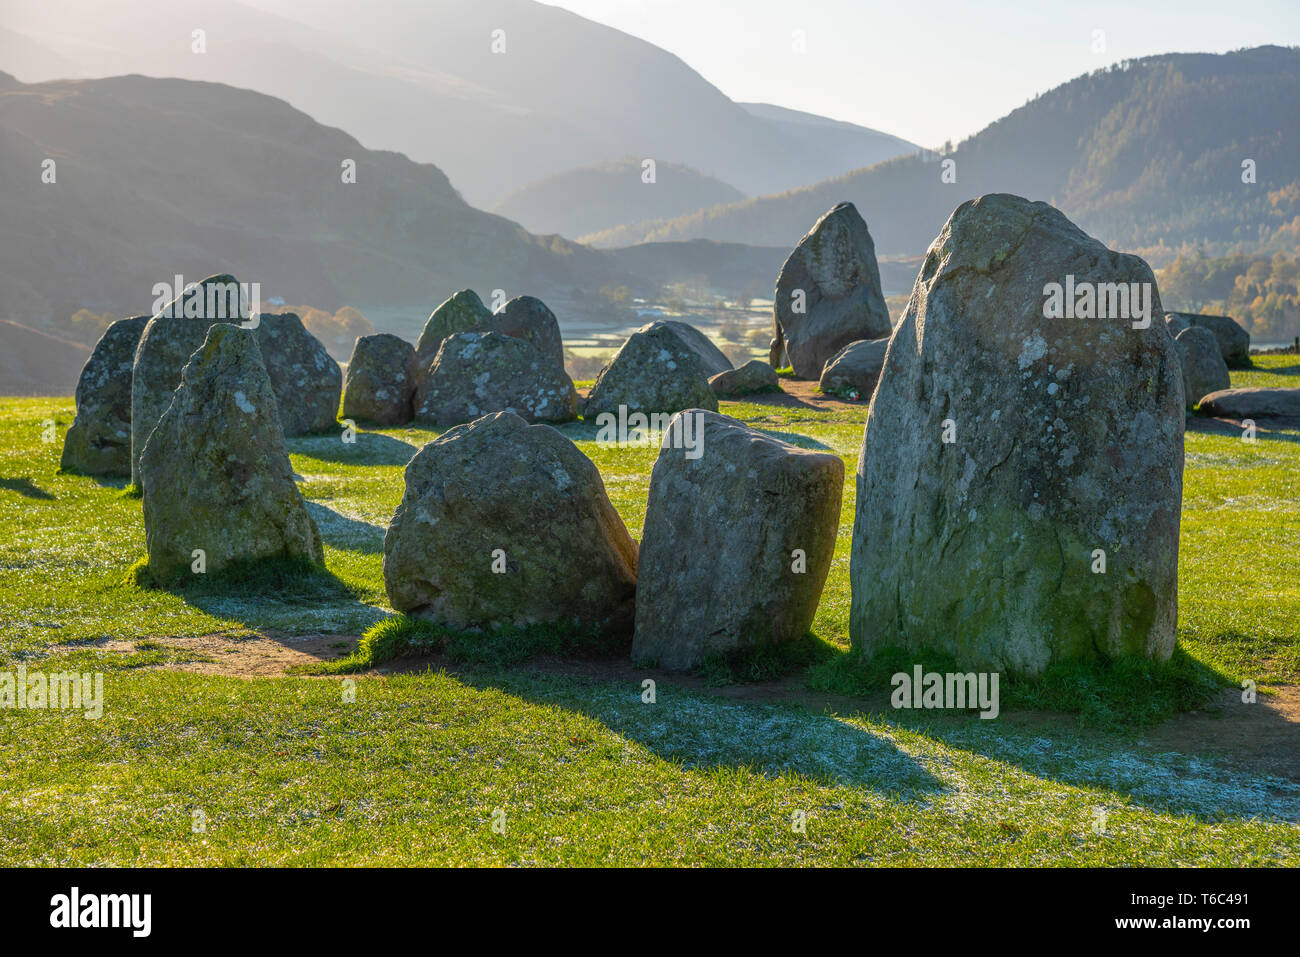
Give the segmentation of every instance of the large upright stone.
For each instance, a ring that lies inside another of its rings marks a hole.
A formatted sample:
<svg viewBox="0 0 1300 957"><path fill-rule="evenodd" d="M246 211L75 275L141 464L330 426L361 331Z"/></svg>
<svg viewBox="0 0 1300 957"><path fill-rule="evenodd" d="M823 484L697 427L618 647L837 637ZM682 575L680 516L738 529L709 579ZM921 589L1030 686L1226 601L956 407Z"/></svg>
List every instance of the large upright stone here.
<svg viewBox="0 0 1300 957"><path fill-rule="evenodd" d="M694 351L699 359L701 368L707 378L732 370L734 365L710 338L690 324L677 320L656 320L640 327L636 332L643 333L656 329L666 329L674 334L689 348Z"/></svg>
<svg viewBox="0 0 1300 957"><path fill-rule="evenodd" d="M827 360L848 343L890 336L891 322L883 296L873 242L866 224L852 203L841 203L827 212L799 242L779 273L774 300L774 334L770 362L776 369L782 366L782 357L787 354L796 377L802 379L818 379Z"/></svg>
<svg viewBox="0 0 1300 957"><path fill-rule="evenodd" d="M564 355L563 342L558 321L552 311L538 298L531 296L520 296L506 302L488 321L490 330L527 341L537 348L542 355L563 371Z"/></svg>
<svg viewBox="0 0 1300 957"><path fill-rule="evenodd" d="M608 364L600 372L583 406L584 418L591 419L605 411L618 416L620 406L626 406L628 413L674 413L691 407L718 411L717 400L702 369L697 352L685 344L678 334L663 324L652 324L630 336Z"/></svg>
<svg viewBox="0 0 1300 957"><path fill-rule="evenodd" d="M170 403L173 392L179 383L182 369L192 354L204 342L209 326L219 322L240 322L250 317L249 308L239 284L233 276L222 273L187 287L177 299L169 303L146 323L136 351L132 376L132 402L131 475L133 484L139 485L139 459L149 435Z"/></svg>
<svg viewBox="0 0 1300 957"><path fill-rule="evenodd" d="M253 331L225 323L212 325L203 343L183 368L180 385L144 446L139 467L149 568L159 579L168 580L190 575L195 550L203 550L207 574L217 574L235 564L276 557L323 564L323 552L319 533L296 487L278 416L276 399Z"/></svg>
<svg viewBox="0 0 1300 957"><path fill-rule="evenodd" d="M342 370L320 341L306 329L299 316L293 313L260 313L257 317L256 331L261 354L277 400L281 426L286 437L323 432L336 428L342 387Z"/></svg>
<svg viewBox="0 0 1300 957"><path fill-rule="evenodd" d="M903 321L895 332L867 421L858 470L857 503L850 571L852 590L850 633L855 650L868 653L887 646L952 653L966 668L1039 674L1052 662L1134 655L1167 659L1175 641L1184 412L1180 362L1163 321L1153 275L1144 260L1108 250L1051 206L997 193L960 205L929 249ZM1106 282L1149 296L1150 324L1127 318L1056 318L1063 287L1084 296Z"/></svg>
<svg viewBox="0 0 1300 957"><path fill-rule="evenodd" d="M1204 328L1213 333L1218 344L1221 356L1229 368L1247 368L1251 366L1250 351L1250 335L1240 324L1230 317L1217 315L1186 313L1168 313L1167 319L1175 336L1188 326Z"/></svg>
<svg viewBox="0 0 1300 957"><path fill-rule="evenodd" d="M478 294L469 288L454 294L435 308L427 320L416 347L417 360L422 376L437 353L444 339L455 333L481 331L489 325L493 314L482 302Z"/></svg>
<svg viewBox="0 0 1300 957"><path fill-rule="evenodd" d="M392 334L378 334L357 338L348 366L343 397L343 417L382 426L404 425L413 418L413 399L419 374L415 350L408 342Z"/></svg>
<svg viewBox="0 0 1300 957"><path fill-rule="evenodd" d="M76 415L65 437L61 461L64 470L90 475L128 477L131 472L131 388L135 352L149 316L139 316L117 320L109 325L83 368L75 391Z"/></svg>
<svg viewBox="0 0 1300 957"><path fill-rule="evenodd" d="M383 568L387 594L394 609L460 629L491 628L554 624L626 634L631 628L635 600L637 548L607 496L598 469L566 438L549 426L531 425L512 413L502 411L452 429L423 447L405 467L405 494L385 535Z"/></svg>
<svg viewBox="0 0 1300 957"><path fill-rule="evenodd" d="M1191 409L1206 395L1230 387L1230 375L1226 364L1220 353L1218 341L1212 331L1207 328L1193 325L1178 333L1174 339L1179 353L1183 377L1185 402Z"/></svg>
<svg viewBox="0 0 1300 957"><path fill-rule="evenodd" d="M441 425L464 423L493 412L511 411L530 422L562 422L577 418L578 397L572 381L564 371L527 341L495 332L453 333L444 340L417 389L414 402L416 420Z"/></svg>
<svg viewBox="0 0 1300 957"><path fill-rule="evenodd" d="M839 455L799 449L730 417L694 409L675 415L662 445L652 473L641 547L633 656L670 669L694 669L716 654L795 641L809 631L832 558L839 524L844 467Z"/></svg>

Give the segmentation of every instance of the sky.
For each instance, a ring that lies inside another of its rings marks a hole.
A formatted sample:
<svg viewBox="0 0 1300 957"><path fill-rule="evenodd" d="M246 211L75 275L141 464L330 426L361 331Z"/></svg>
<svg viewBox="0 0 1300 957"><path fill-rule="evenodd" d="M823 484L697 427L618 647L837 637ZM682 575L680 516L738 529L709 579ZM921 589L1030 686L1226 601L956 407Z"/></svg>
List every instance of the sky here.
<svg viewBox="0 0 1300 957"><path fill-rule="evenodd" d="M930 148L964 139L1037 95L1072 78L1121 60L1168 52L1220 52L1262 44L1300 45L1300 0L947 0L548 0L554 5L639 37L675 54L735 101L771 103L872 127Z"/></svg>

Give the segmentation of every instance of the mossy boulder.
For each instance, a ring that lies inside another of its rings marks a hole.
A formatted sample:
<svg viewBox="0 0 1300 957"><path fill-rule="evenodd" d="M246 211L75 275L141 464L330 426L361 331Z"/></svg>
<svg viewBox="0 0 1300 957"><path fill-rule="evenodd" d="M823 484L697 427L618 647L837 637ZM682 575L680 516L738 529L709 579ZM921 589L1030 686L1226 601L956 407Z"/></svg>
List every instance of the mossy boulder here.
<svg viewBox="0 0 1300 957"><path fill-rule="evenodd" d="M131 473L131 384L135 354L141 335L151 316L138 316L118 320L109 325L84 366L75 391L76 412L74 420L65 436L61 460L62 469L89 475L119 477L129 477Z"/></svg>
<svg viewBox="0 0 1300 957"><path fill-rule="evenodd" d="M578 397L572 381L564 371L527 341L493 332L454 333L444 340L418 387L414 402L416 420L441 425L464 423L493 412L510 411L529 421L563 422L577 418Z"/></svg>
<svg viewBox="0 0 1300 957"><path fill-rule="evenodd" d="M348 366L343 397L343 417L382 426L400 425L411 421L413 414L413 400L419 376L419 370L414 346L391 333L358 337Z"/></svg>
<svg viewBox="0 0 1300 957"><path fill-rule="evenodd" d="M261 354L277 400L281 426L286 437L324 432L337 427L343 376L339 366L319 340L306 329L299 316L293 313L261 313L256 318L255 330Z"/></svg>
<svg viewBox="0 0 1300 957"><path fill-rule="evenodd" d="M626 406L628 413L673 413L695 407L717 412L717 399L703 371L697 352L685 344L677 333L660 323L651 325L631 335L599 374L583 406L584 418L591 419L602 413L619 414L619 406Z"/></svg>

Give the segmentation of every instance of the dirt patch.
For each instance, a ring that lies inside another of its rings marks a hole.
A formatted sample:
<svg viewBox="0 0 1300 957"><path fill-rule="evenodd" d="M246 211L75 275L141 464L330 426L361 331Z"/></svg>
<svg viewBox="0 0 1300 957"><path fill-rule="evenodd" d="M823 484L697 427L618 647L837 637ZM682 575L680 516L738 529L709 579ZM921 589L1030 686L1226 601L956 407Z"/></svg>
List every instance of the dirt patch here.
<svg viewBox="0 0 1300 957"><path fill-rule="evenodd" d="M349 655L360 639L353 637L311 635L281 638L263 636L235 637L224 635L205 635L189 637L168 637L159 641L166 648L179 650L204 660L168 663L159 667L168 670L177 670L203 674L242 677L282 677L293 667L317 664ZM110 641L101 646L107 651L130 652L135 650L134 643Z"/></svg>

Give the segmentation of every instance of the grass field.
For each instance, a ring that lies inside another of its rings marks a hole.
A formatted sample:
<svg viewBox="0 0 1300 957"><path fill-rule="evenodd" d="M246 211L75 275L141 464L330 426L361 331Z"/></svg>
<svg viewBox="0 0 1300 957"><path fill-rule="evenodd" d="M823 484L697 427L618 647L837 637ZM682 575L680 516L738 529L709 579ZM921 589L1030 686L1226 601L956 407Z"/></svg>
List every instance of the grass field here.
<svg viewBox="0 0 1300 957"><path fill-rule="evenodd" d="M105 708L97 721L73 711L0 709L0 864L642 864L1288 864L1300 862L1300 775L1296 775L1295 714L1278 709L1300 683L1300 432L1261 432L1258 442L1198 429L1187 434L1180 572L1180 653L1175 666L1111 676L1063 671L1050 683L1004 687L1001 718L890 710L887 687L846 662L853 478L866 407L844 404L821 410L724 401L722 411L796 443L831 449L845 458L848 476L836 556L814 625L809 667L777 663L769 683L737 684L745 670L681 677L640 671L623 659L564 665L551 657L504 665L492 655L391 662L387 670L328 675L329 666L269 678L192 672L213 657L190 639L219 636L229 643L330 638L336 660L354 653L359 636L391 618L381 576L382 534L402 494L403 464L434 432L407 428L362 434L354 446L329 437L290 440L294 469L325 541L328 573L278 589L154 591L132 585L129 571L144 552L140 502L117 484L58 473L60 442L73 414L72 400L0 398L0 669L103 671ZM597 446L594 426L561 427L599 467L612 501L638 538L655 450ZM1298 385L1296 358L1277 355L1234 377L1234 384ZM1242 679L1259 683L1259 703L1239 703ZM643 677L657 680L655 704L642 702Z"/></svg>

